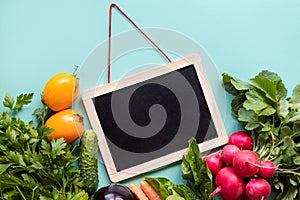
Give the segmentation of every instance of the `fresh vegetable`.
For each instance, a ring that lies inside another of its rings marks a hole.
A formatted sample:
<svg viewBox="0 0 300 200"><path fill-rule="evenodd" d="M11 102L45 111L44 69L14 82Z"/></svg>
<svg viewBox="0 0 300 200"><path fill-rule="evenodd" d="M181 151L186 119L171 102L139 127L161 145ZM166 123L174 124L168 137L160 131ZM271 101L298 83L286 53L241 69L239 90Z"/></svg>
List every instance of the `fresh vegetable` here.
<svg viewBox="0 0 300 200"><path fill-rule="evenodd" d="M204 158L204 160L207 164L208 167L210 171L213 176L217 176L216 175L223 166L224 163L223 162L220 154L216 153L209 155L208 156Z"/></svg>
<svg viewBox="0 0 300 200"><path fill-rule="evenodd" d="M46 121L45 126L54 129L54 130L49 136L49 140L63 138L67 143L71 143L81 137L84 132L84 120L83 115L79 112L75 110L69 109L67 109L54 114Z"/></svg>
<svg viewBox="0 0 300 200"><path fill-rule="evenodd" d="M234 158L233 159L232 165L237 174L243 177L251 177L257 174L259 170L259 168L260 167L256 166L260 164L260 161L258 155L254 152L250 150L242 150L238 152L237 152Z"/></svg>
<svg viewBox="0 0 300 200"><path fill-rule="evenodd" d="M200 200L204 200L208 199L209 194L211 193L213 188L212 183L212 175L209 169L208 168L207 163L201 159L200 151L197 142L195 138L191 138L189 141L188 151L187 154L183 155L181 167L182 168L183 178L187 180L187 186L188 186L194 191L195 191Z"/></svg>
<svg viewBox="0 0 300 200"><path fill-rule="evenodd" d="M259 170L258 175L264 178L269 178L273 177L273 176L275 173L277 168L273 162L268 160L265 160L260 162L260 166Z"/></svg>
<svg viewBox="0 0 300 200"><path fill-rule="evenodd" d="M71 200L88 199L88 196L83 189L83 182L79 172L73 165L77 158L72 153L74 146L65 143L63 139L48 141L48 136L52 131L48 128L43 126L36 128L33 121L25 122L21 119L17 117L18 112L25 105L29 104L32 101L33 93L17 95L16 101L11 95L6 95L3 102L4 107L8 108L8 111L0 112L0 199L30 199L34 200L39 199L49 200L50 199Z"/></svg>
<svg viewBox="0 0 300 200"><path fill-rule="evenodd" d="M45 86L43 91L42 98L43 102L51 109L54 111L60 111L69 108L77 98L80 92L79 80L73 75L63 72L57 74L48 80L48 81Z"/></svg>
<svg viewBox="0 0 300 200"><path fill-rule="evenodd" d="M232 144L226 144L221 151L223 160L223 161L227 162L226 168L222 168L216 176L216 184L217 188L215 190L210 196L211 198L219 192L224 199L239 199L244 200L251 199L249 200L264 199L271 194L271 190L270 185L266 180L262 179L263 178L271 178L274 174L277 168L275 167L274 163L268 160L260 162L258 155L254 152L250 150L241 150L236 146ZM225 191L223 191L224 183L226 186L224 187L231 187L227 184L231 184L232 178L231 174L232 169L237 177L239 177L243 184L236 182L241 188L245 188L244 184L247 183L247 189L240 189L237 194L231 193L227 193L228 190L234 190L233 188L239 186L235 186L231 188L225 188ZM245 144L243 140L236 140L236 145L241 146L241 144ZM256 181L251 181L258 177L257 176L258 174L261 178ZM245 180L242 178L247 178ZM257 193L254 192L257 190Z"/></svg>
<svg viewBox="0 0 300 200"><path fill-rule="evenodd" d="M145 177L146 182L159 194L162 199L166 199L173 200L177 199L180 200L184 199L191 200L207 200L209 195L212 191L213 188L212 183L212 174L205 159L202 160L200 153L199 147L195 138L193 136L188 142L188 149L187 153L183 156L181 165L182 173L182 177L187 181L186 185L180 184L175 184L168 179L163 177L152 178L150 177ZM218 159L220 162L220 157ZM151 200L149 196L147 197Z"/></svg>
<svg viewBox="0 0 300 200"><path fill-rule="evenodd" d="M240 151L240 150L237 146L228 144L224 146L221 152L221 157L223 162L227 164L232 164L233 158L235 157L236 153Z"/></svg>
<svg viewBox="0 0 300 200"><path fill-rule="evenodd" d="M219 172L216 177L215 183L217 188L209 195L209 198L211 198L217 194L220 193L224 200L235 200L241 197L244 192L245 187L243 178L240 177L235 171L232 167L227 166L227 167L222 168Z"/></svg>
<svg viewBox="0 0 300 200"><path fill-rule="evenodd" d="M112 183L108 185L97 190L93 198L95 200L137 200L137 198L133 192L126 186L119 183Z"/></svg>
<svg viewBox="0 0 300 200"><path fill-rule="evenodd" d="M235 132L229 136L228 144L234 145L243 150L251 150L253 145L253 142L251 137L247 132L243 131L239 131Z"/></svg>
<svg viewBox="0 0 300 200"><path fill-rule="evenodd" d="M88 193L93 194L96 190L98 186L98 142L96 133L92 130L91 129L85 131L81 138L79 150L79 154L78 167L79 167L81 176L83 177L83 181L85 185L85 189Z"/></svg>
<svg viewBox="0 0 300 200"><path fill-rule="evenodd" d="M153 177L145 177L145 181L160 195L162 199L166 199L169 196L173 194L172 191L167 188L173 188L175 184L168 179L163 177L151 178Z"/></svg>
<svg viewBox="0 0 300 200"><path fill-rule="evenodd" d="M264 70L248 82L243 81L237 78L231 76L225 73L223 75L223 84L226 91L234 96L230 106L233 114L238 120L246 131L250 133L253 140L253 149L259 156L261 160L269 160L275 163L275 165L285 169L283 170L277 170L272 178L273 186L273 191L276 192L276 199L280 200L299 199L300 173L300 94L300 85L296 85L294 89L291 97L287 97L288 92L280 77L276 73Z"/></svg>
<svg viewBox="0 0 300 200"><path fill-rule="evenodd" d="M163 177L152 178L150 177L145 177L146 182L153 187L153 189L163 198L161 199L166 199L169 197L174 199L175 197L177 198L181 197L185 199L193 200L197 200L200 198L198 198L193 190L187 186L182 184L175 184L168 179Z"/></svg>
<svg viewBox="0 0 300 200"><path fill-rule="evenodd" d="M264 179L251 179L246 185L245 189L247 197L251 200L263 200L267 199L268 195L269 197L271 193L271 187L269 183Z"/></svg>
<svg viewBox="0 0 300 200"><path fill-rule="evenodd" d="M176 185L172 188L173 196L174 198L174 195L179 196L185 199L194 200L198 200L202 198L200 197L199 197L195 194L193 190L187 186L182 184L178 184Z"/></svg>
<svg viewBox="0 0 300 200"><path fill-rule="evenodd" d="M149 199L150 200L163 200L163 199L156 191L150 184L149 186L149 183L145 181L142 181L141 184L141 188L142 190L146 195Z"/></svg>
<svg viewBox="0 0 300 200"><path fill-rule="evenodd" d="M133 183L132 183L128 186L129 188L136 196L138 200L148 200L148 198L142 190L137 184Z"/></svg>
<svg viewBox="0 0 300 200"><path fill-rule="evenodd" d="M169 196L165 199L168 200L186 200L178 195L172 195L170 196Z"/></svg>

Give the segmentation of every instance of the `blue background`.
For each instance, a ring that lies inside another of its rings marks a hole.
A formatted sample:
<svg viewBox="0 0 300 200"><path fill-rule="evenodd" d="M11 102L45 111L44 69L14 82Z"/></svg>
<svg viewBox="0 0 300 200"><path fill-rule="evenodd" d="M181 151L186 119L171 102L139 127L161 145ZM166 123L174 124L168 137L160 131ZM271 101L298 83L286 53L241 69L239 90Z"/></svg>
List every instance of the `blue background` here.
<svg viewBox="0 0 300 200"><path fill-rule="evenodd" d="M172 0L156 0L148 1L129 0L125 1L114 1L141 27L145 28L149 27L162 28L176 31L190 38L203 47L215 64L220 76L224 71L246 81L264 68L279 73L290 93L295 85L299 83L300 49L300 1L292 0L288 1L254 0L250 1L230 0L192 0L188 1ZM60 1L56 0L47 1L27 0L0 0L0 94L1 100L6 92L14 96L21 93L34 92L35 94L32 105L25 108L21 115L27 120L31 120L31 113L37 106L41 106L40 95L47 80L55 74L64 71L72 73L75 65L81 65L92 51L101 43L107 40L108 30L108 10L110 1L91 0L87 1L73 0ZM175 182L182 182L179 162L146 175L157 176L161 175L169 178ZM226 100L227 111L223 116L226 129L229 134L240 128L229 112L231 96L226 95ZM120 15L115 15L113 34L117 34L125 31L132 30L132 26L127 23ZM103 186L109 182L104 166L100 163L99 170L100 182L99 187ZM144 175L129 180L124 183L137 182L143 179ZM217 99L217 101L224 101L224 99ZM116 76L119 71L114 71ZM142 61L142 57L138 57Z"/></svg>

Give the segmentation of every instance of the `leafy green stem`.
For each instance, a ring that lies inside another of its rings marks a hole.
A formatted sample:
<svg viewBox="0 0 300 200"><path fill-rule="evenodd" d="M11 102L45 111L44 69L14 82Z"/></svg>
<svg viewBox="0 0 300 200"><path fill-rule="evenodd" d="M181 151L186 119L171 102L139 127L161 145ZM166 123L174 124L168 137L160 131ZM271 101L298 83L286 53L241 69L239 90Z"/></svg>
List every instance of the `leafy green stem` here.
<svg viewBox="0 0 300 200"><path fill-rule="evenodd" d="M300 173L296 171L293 170L298 170L299 168L295 169L291 169L287 170L288 169L280 170L279 170L275 173L286 174L292 174L300 177Z"/></svg>
<svg viewBox="0 0 300 200"><path fill-rule="evenodd" d="M261 149L261 150L258 154L261 160L264 160L268 159L264 157L268 154L269 151L269 148L268 148L265 146L264 145Z"/></svg>
<svg viewBox="0 0 300 200"><path fill-rule="evenodd" d="M39 186L35 186L32 190L32 193L31 200L34 200L35 192L35 191L38 187Z"/></svg>
<svg viewBox="0 0 300 200"><path fill-rule="evenodd" d="M16 188L22 197L24 199L22 200L26 200L26 198L22 192L17 185Z"/></svg>
<svg viewBox="0 0 300 200"><path fill-rule="evenodd" d="M267 157L265 158L268 159L269 159L271 155L271 154L273 151L275 147L275 137L272 130L271 130L268 132L271 137L271 146Z"/></svg>
<svg viewBox="0 0 300 200"><path fill-rule="evenodd" d="M300 131L296 132L289 136L292 138L296 137L296 136L300 135ZM280 145L284 142L284 138L282 139L276 143L274 147L276 147Z"/></svg>

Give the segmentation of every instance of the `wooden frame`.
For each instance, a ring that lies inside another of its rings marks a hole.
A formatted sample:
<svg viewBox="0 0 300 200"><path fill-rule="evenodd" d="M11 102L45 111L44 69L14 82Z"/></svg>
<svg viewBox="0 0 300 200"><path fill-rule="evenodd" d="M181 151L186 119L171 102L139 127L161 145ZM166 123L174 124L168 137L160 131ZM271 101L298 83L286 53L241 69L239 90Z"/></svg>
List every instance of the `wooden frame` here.
<svg viewBox="0 0 300 200"><path fill-rule="evenodd" d="M100 151L110 179L112 182L116 182L130 178L147 172L167 165L173 163L182 159L182 155L186 152L187 148L174 152L165 156L154 159L121 171L117 171L104 133L94 105L93 100L96 97L113 91L116 89L125 88L140 82L146 80L165 74L192 64L194 65L201 86L211 115L211 119L213 120L218 137L199 144L199 148L202 153L207 152L223 145L228 142L228 137L216 103L200 58L197 54L180 60L175 62L140 73L130 77L125 78L120 81L113 82L109 84L91 89L82 93L82 97L83 103L90 122L93 129L97 134L98 138L98 143Z"/></svg>

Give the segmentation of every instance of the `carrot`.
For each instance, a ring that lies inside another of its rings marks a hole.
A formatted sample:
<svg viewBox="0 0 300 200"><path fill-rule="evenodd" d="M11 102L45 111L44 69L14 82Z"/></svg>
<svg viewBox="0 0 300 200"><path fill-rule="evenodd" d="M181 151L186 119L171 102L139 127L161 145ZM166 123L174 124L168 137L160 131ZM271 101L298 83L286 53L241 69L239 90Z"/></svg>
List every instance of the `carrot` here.
<svg viewBox="0 0 300 200"><path fill-rule="evenodd" d="M161 196L156 192L154 188L145 181L142 181L141 184L141 188L146 195L149 199L150 200L163 200Z"/></svg>
<svg viewBox="0 0 300 200"><path fill-rule="evenodd" d="M129 185L130 190L137 196L138 200L149 200L145 194L142 190L137 184L133 183Z"/></svg>

